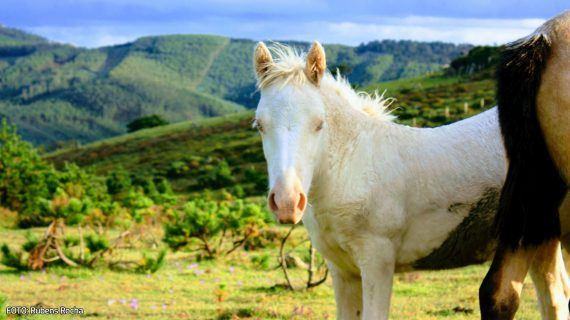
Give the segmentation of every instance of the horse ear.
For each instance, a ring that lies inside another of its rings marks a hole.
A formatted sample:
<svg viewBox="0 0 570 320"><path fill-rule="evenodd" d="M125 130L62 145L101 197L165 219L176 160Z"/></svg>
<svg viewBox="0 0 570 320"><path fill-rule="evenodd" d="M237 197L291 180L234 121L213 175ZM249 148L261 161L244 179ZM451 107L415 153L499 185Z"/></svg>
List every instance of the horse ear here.
<svg viewBox="0 0 570 320"><path fill-rule="evenodd" d="M312 46L307 56L305 69L305 73L309 80L316 85L318 85L326 69L326 60L324 48L322 46L319 42L315 41Z"/></svg>
<svg viewBox="0 0 570 320"><path fill-rule="evenodd" d="M258 80L261 80L267 73L273 62L273 60L270 52L266 45L262 42L259 42L256 47L254 51L254 65L256 73Z"/></svg>

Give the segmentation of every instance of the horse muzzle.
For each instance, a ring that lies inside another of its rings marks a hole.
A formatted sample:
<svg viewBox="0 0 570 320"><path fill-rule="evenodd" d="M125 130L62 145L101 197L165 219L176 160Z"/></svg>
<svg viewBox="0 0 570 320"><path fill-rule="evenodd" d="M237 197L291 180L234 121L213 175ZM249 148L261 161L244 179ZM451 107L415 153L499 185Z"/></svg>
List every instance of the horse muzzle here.
<svg viewBox="0 0 570 320"><path fill-rule="evenodd" d="M275 215L280 224L296 224L301 220L307 204L307 197L303 190L299 179L296 177L292 179L279 180L271 190L268 197L268 205L270 209Z"/></svg>

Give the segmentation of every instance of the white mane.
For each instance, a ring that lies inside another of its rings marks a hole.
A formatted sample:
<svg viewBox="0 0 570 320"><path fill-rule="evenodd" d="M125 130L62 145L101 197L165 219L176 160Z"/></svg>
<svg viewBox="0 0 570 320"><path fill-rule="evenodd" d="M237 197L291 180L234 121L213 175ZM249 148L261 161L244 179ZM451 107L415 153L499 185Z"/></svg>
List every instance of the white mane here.
<svg viewBox="0 0 570 320"><path fill-rule="evenodd" d="M335 94L347 101L350 106L365 113L374 118L383 121L393 121L395 118L388 109L395 100L392 98L385 98L383 93L375 92L371 94L362 91L358 92L353 89L348 80L337 72L336 77L331 74L327 71L321 80L320 89L325 94ZM305 73L306 57L306 53L298 51L297 49L278 43L274 43L269 48L272 52L274 59L263 78L258 81L257 85L259 89L264 89L271 85L277 84L284 86L290 84L303 85L310 83Z"/></svg>

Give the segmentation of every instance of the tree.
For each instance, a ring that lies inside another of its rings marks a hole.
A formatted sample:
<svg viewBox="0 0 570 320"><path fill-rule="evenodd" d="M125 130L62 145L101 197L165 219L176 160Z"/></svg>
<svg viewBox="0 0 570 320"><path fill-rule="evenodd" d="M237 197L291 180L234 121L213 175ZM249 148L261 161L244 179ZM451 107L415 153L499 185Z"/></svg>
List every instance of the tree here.
<svg viewBox="0 0 570 320"><path fill-rule="evenodd" d="M169 122L165 120L165 119L158 115L148 115L150 116L145 116L134 120L127 125L128 132L134 132L142 129L149 128L166 125L170 123Z"/></svg>
<svg viewBox="0 0 570 320"><path fill-rule="evenodd" d="M0 130L0 205L9 209L20 213L19 222L21 226L48 224L44 221L39 221L34 217L40 206L41 200L48 198L56 191L57 185L57 177L52 167L48 165L42 160L37 151L32 145L22 140L16 131L15 127L8 124L4 118Z"/></svg>

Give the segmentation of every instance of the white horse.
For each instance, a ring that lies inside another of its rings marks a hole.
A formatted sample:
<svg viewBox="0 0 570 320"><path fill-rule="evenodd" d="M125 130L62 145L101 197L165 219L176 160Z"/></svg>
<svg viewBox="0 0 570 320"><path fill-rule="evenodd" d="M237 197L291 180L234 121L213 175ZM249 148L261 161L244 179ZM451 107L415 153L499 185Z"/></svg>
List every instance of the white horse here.
<svg viewBox="0 0 570 320"><path fill-rule="evenodd" d="M254 124L259 129L268 166L270 191L267 203L281 223L298 223L302 218L314 245L327 260L332 274L339 319L388 319L394 271L417 268L443 268L460 266L487 260L494 246L491 226L498 200L497 196L505 177L507 166L495 108L469 119L435 129L419 129L396 124L386 108L386 101L380 97L357 93L340 76L335 78L326 71L325 51L316 41L306 56L280 45L273 47L274 58L264 43L259 43L254 52L254 63L261 95Z"/></svg>

